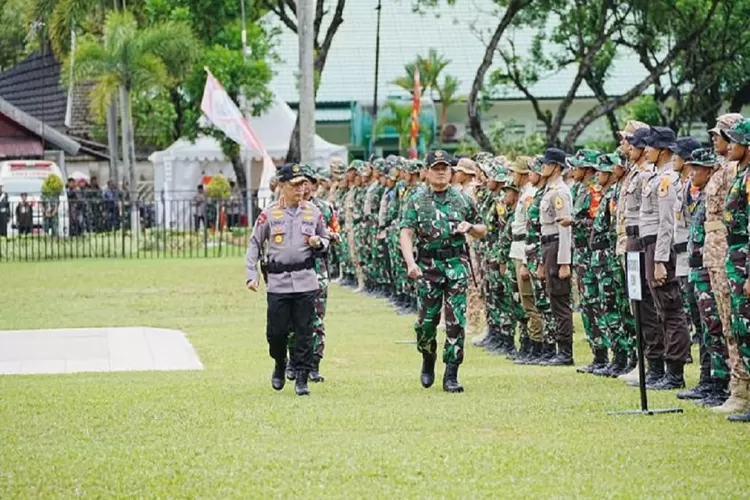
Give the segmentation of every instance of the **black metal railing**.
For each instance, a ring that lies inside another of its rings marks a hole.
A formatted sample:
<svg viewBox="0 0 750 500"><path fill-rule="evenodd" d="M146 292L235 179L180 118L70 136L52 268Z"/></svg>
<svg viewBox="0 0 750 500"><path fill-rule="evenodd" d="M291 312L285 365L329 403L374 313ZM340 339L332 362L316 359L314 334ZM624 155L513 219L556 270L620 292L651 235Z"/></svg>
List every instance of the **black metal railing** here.
<svg viewBox="0 0 750 500"><path fill-rule="evenodd" d="M133 203L127 200L86 199L82 200L46 200L38 198L31 202L22 202L14 198L6 204L0 204L0 262L32 262L50 260L94 258L189 258L234 257L244 255L254 221L248 221L244 198L228 200L172 199L162 194L159 199L152 201L140 200ZM257 216L257 205L252 212Z"/></svg>

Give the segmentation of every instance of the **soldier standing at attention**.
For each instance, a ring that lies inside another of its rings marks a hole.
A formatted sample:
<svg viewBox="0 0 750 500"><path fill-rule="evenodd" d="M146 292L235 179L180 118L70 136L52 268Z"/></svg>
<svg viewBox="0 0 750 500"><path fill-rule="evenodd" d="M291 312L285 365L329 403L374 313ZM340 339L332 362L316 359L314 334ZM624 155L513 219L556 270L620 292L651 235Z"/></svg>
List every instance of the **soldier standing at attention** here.
<svg viewBox="0 0 750 500"><path fill-rule="evenodd" d="M705 227L706 209L704 187L719 165L713 150L707 149L696 149L687 161L693 173L691 181L697 190L690 192L687 207L690 213L690 229L688 239L688 264L690 268L689 281L697 300L701 324L701 347L701 351L700 379L697 387L677 393L677 398L696 400L700 404L714 407L722 405L728 398L728 388L730 377L727 348L714 291L712 290L709 273L704 264L706 234ZM708 357L707 363L703 357Z"/></svg>
<svg viewBox="0 0 750 500"><path fill-rule="evenodd" d="M726 228L728 246L725 264L731 298L731 329L745 373L750 373L750 273L748 269L749 240L748 234L750 231L748 227L750 206L750 168L750 119L742 119L729 130L720 132L730 143L728 160L737 162L737 172L728 191L725 203L724 222ZM745 402L744 413L727 417L734 422L750 422L750 410ZM746 382L740 383L747 390Z"/></svg>
<svg viewBox="0 0 750 500"><path fill-rule="evenodd" d="M568 162L573 168L573 176L576 182L571 189L573 204L572 234L573 240L573 267L575 271L584 330L595 357L595 363L598 368L605 368L601 364L602 360L605 366L608 360L606 348L600 352L602 346L601 339L602 333L597 322L599 300L598 296L597 275L592 264L592 251L590 247L590 241L594 217L602 195L602 188L597 182L595 172L601 152L585 149L577 152ZM566 220L561 223L568 226L571 221ZM599 349L599 360L596 356Z"/></svg>
<svg viewBox="0 0 750 500"><path fill-rule="evenodd" d="M645 152L648 160L656 169L643 178L639 225L640 244L644 252L646 281L652 295L658 316L664 328L654 336L645 336L645 353L648 360L650 377L646 384L647 388L657 390L671 390L685 388L684 365L690 350L690 339L683 307L679 282L675 274L676 260L674 249L674 211L679 185L679 177L673 168L670 147L675 143L675 134L671 129L664 127L652 127ZM662 377L655 380L660 372ZM666 362L666 374L663 368Z"/></svg>
<svg viewBox="0 0 750 500"><path fill-rule="evenodd" d="M690 165L686 163L693 151L701 147L700 141L692 137L678 138L674 146L670 149L673 154L672 162L674 170L679 176L680 181L675 208L675 223L674 248L676 255L676 275L679 281L682 294L682 301L689 329L692 325L696 341L700 347L700 361L702 369L710 369L710 358L701 340L701 322L696 299L696 295L688 278L689 272L687 245L691 216L689 208L691 191L695 191L690 180L691 172ZM688 358L692 358L689 353Z"/></svg>
<svg viewBox="0 0 750 500"><path fill-rule="evenodd" d="M295 387L297 395L309 395L308 376L313 367L313 323L315 319L315 301L319 287L315 269L315 252L325 252L328 247L328 234L321 212L312 204L303 201L305 179L301 166L287 164L279 168L278 177L282 192L282 199L263 210L256 221L249 243L246 258L246 285L252 291L257 291L259 285L257 265L261 249L267 240L268 272L267 295L267 337L270 357L276 361L271 384L276 391L284 388L288 337L290 321L295 335L295 349L293 363L296 368Z"/></svg>
<svg viewBox="0 0 750 500"><path fill-rule="evenodd" d="M557 353L543 364L553 366L569 366L574 364L573 353L573 325L571 301L572 232L569 223L563 226L563 222L572 220L572 203L570 189L564 180L563 174L567 164L565 151L555 148L548 148L542 160L543 167L542 174L547 180L540 206L541 238L543 259L539 275L545 277L546 291L549 298L556 327L555 332L555 340L557 344Z"/></svg>
<svg viewBox="0 0 750 500"><path fill-rule="evenodd" d="M639 234L639 222L641 215L641 208L643 187L652 175L653 166L647 161L645 153L646 143L651 133L650 128L638 128L627 140L630 145L628 154L631 165L631 170L625 181L627 187L622 189L620 202L623 206L627 239L625 248L629 252L642 252ZM642 300L636 304L640 312L644 341L644 350L647 359L649 351L648 345L649 339L655 339L663 337L663 327L658 320L653 297L649 287L644 286L642 290ZM664 373L663 361L654 361L648 370L646 383L656 383L663 377ZM630 385L636 388L639 384L638 371L634 368L631 373L622 377ZM642 283L647 280L642 276Z"/></svg>
<svg viewBox="0 0 750 500"><path fill-rule="evenodd" d="M418 286L419 306L418 320L415 326L418 349L422 354L421 384L427 389L434 383L437 342L436 337L443 302L445 306L446 339L443 351L443 360L446 365L443 381L443 389L448 392L464 392L458 380L458 369L463 360L467 299L466 292L469 278L468 259L465 249L467 233L475 238L484 238L487 228L479 222L479 216L473 203L450 185L451 158L446 152L438 150L428 155L427 163L430 167L428 175L429 187L410 199L401 222L400 247L407 266L408 276L413 280L421 279ZM416 238L417 254L416 261L413 252L413 238Z"/></svg>
<svg viewBox="0 0 750 500"><path fill-rule="evenodd" d="M727 160L730 153L728 140L722 132L730 129L743 118L739 113L720 115L715 127L709 131L720 165L710 178L703 189L706 211L704 227L706 234L703 256L703 263L708 270L712 288L717 304L728 354L730 371L729 398L720 406L712 408L713 412L725 414L740 412L750 405L750 396L748 389L750 378L744 368L731 327L731 298L725 263L725 259L728 252L727 229L723 222L725 201L736 176L737 166L736 162Z"/></svg>

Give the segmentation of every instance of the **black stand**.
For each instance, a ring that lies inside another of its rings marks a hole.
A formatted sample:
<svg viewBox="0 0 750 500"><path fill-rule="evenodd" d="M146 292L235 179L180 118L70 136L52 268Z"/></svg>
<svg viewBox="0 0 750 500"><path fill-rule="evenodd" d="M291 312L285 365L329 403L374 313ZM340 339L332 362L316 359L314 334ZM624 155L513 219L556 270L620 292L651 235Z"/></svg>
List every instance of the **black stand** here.
<svg viewBox="0 0 750 500"><path fill-rule="evenodd" d="M628 274L628 289L630 297L630 301L633 308L636 332L636 346L638 358L639 384L641 410L625 410L608 412L609 415L645 415L668 414L683 413L683 408L653 409L648 409L648 403L645 377L645 360L643 344L644 342L641 324L641 319L639 303L642 299L642 286L648 286L645 282L645 274L644 263L641 253L634 253L628 252L628 270L637 256L639 272L637 281L629 271ZM632 293L634 286L638 293Z"/></svg>

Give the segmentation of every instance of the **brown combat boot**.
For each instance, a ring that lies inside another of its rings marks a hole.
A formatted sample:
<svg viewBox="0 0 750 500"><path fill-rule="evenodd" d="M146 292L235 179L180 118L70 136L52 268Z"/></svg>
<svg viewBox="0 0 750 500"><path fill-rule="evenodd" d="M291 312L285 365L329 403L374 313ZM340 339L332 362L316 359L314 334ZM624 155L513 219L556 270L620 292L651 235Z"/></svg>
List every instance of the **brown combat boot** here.
<svg viewBox="0 0 750 500"><path fill-rule="evenodd" d="M711 411L721 414L739 413L750 408L750 402L749 381L732 378L730 384L730 397L720 406L711 408Z"/></svg>

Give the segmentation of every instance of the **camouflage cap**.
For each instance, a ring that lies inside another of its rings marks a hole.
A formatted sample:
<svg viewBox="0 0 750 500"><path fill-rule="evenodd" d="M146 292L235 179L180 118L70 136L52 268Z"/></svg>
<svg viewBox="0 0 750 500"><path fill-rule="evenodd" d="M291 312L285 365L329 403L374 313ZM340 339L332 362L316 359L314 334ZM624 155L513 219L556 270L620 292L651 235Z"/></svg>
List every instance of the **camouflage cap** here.
<svg viewBox="0 0 750 500"><path fill-rule="evenodd" d="M626 125L624 129L618 132L619 137L628 137L633 135L636 130L644 128L649 128L649 125L643 122L635 120L629 120Z"/></svg>
<svg viewBox="0 0 750 500"><path fill-rule="evenodd" d="M603 154L599 151L587 149L583 149L578 151L577 151L575 155L567 159L568 164L572 167L583 168L595 168L598 162L598 158Z"/></svg>
<svg viewBox="0 0 750 500"><path fill-rule="evenodd" d="M512 172L523 174L526 174L530 172L529 168L533 159L532 157L524 156L520 156L516 158L514 163L510 165L509 169Z"/></svg>
<svg viewBox="0 0 750 500"><path fill-rule="evenodd" d="M728 113L718 117L717 120L716 126L708 131L709 135L716 134L720 134L722 130L728 130L732 128L737 122L743 119L742 115L738 113Z"/></svg>
<svg viewBox="0 0 750 500"><path fill-rule="evenodd" d="M353 170L359 172L363 164L362 160L353 160L349 165L346 171Z"/></svg>
<svg viewBox="0 0 750 500"><path fill-rule="evenodd" d="M504 186L504 189L508 190L512 190L518 192L520 192L520 187L513 182L512 181L510 182Z"/></svg>
<svg viewBox="0 0 750 500"><path fill-rule="evenodd" d="M508 177L505 171L502 167L495 159L488 165L488 175L489 180L500 183L508 182Z"/></svg>
<svg viewBox="0 0 750 500"><path fill-rule="evenodd" d="M687 164L697 166L714 168L720 165L716 155L712 148L700 148L693 151L690 156L686 161Z"/></svg>
<svg viewBox="0 0 750 500"><path fill-rule="evenodd" d="M381 158L375 158L372 162L373 168L379 172L384 174L388 172L388 168L385 160Z"/></svg>
<svg viewBox="0 0 750 500"><path fill-rule="evenodd" d="M491 170L491 164L494 159L491 153L483 152L475 154L474 159L477 167L483 171L486 175L490 176Z"/></svg>
<svg viewBox="0 0 750 500"><path fill-rule="evenodd" d="M312 182L317 182L318 178L318 175L316 171L315 167L307 164L300 164L300 167L305 178Z"/></svg>
<svg viewBox="0 0 750 500"><path fill-rule="evenodd" d="M469 175L476 175L477 173L476 169L477 167L475 162L471 158L466 157L460 158L457 164L453 169L457 171L463 172Z"/></svg>
<svg viewBox="0 0 750 500"><path fill-rule="evenodd" d="M614 167L620 163L620 156L614 152L610 154L602 154L597 157L597 160L593 167L599 172L603 172L610 173L614 171Z"/></svg>
<svg viewBox="0 0 750 500"><path fill-rule="evenodd" d="M543 160L544 157L542 155L538 155L530 160L528 165L530 172L535 173L541 175L544 163Z"/></svg>
<svg viewBox="0 0 750 500"><path fill-rule="evenodd" d="M329 167L332 174L341 174L345 173L346 169L346 165L344 161L340 158L332 158L329 163Z"/></svg>
<svg viewBox="0 0 750 500"><path fill-rule="evenodd" d="M416 160L412 160L408 161L408 173L413 174L417 173L422 169L426 168L424 161L417 159Z"/></svg>
<svg viewBox="0 0 750 500"><path fill-rule="evenodd" d="M720 132L722 136L730 142L741 145L746 146L750 145L750 119L743 119L739 121L729 130L721 130Z"/></svg>

